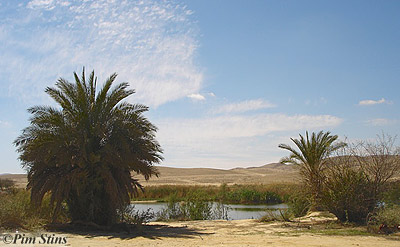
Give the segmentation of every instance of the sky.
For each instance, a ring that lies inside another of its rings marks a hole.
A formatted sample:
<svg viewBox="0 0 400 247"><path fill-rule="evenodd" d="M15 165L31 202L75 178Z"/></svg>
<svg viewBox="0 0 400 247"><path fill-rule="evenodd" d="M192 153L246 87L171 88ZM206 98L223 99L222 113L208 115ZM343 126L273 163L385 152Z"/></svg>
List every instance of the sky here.
<svg viewBox="0 0 400 247"><path fill-rule="evenodd" d="M174 167L207 167L224 169L257 166L278 161L289 153L278 148L279 143L291 144L290 138L296 138L307 131L329 131L344 140L372 140L382 132L394 136L400 133L400 1L321 1L217 0L187 1L171 0L160 1L142 0L138 1L98 0L94 1L40 0L25 1L1 0L0 8L0 173L23 173L13 141L29 123L28 108L37 105L56 105L43 91L48 86L52 86L61 77L73 82L73 72L81 73L84 66L87 71L94 70L100 83L114 72L118 73L117 82L129 82L136 93L127 99L130 103L143 103L151 108L145 116L158 127L157 138L164 151L164 160L160 165Z"/></svg>

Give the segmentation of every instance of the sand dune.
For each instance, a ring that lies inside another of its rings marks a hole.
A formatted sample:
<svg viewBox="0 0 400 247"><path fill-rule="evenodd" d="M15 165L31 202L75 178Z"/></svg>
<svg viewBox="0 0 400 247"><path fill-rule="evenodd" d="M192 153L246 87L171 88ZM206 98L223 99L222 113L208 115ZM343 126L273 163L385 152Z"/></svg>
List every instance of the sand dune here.
<svg viewBox="0 0 400 247"><path fill-rule="evenodd" d="M160 173L160 177L152 177L149 181L145 181L141 175L133 175L141 181L144 186L163 185L169 184L174 185L218 185L223 183L232 184L255 184L288 183L297 182L299 177L296 168L278 163L272 163L260 167L240 168L236 168L228 170L208 168L176 168L159 166L157 167ZM25 187L27 182L27 178L25 174L0 174L0 179L13 179L18 187Z"/></svg>
<svg viewBox="0 0 400 247"><path fill-rule="evenodd" d="M148 181L143 181L143 185L179 184L210 185L218 185L222 183L233 184L251 184L258 183L262 184L281 183L286 183L298 181L298 172L294 167L281 164L274 163L259 167L243 168L236 168L228 170L205 168L181 168L159 167L160 175L158 178L153 178Z"/></svg>

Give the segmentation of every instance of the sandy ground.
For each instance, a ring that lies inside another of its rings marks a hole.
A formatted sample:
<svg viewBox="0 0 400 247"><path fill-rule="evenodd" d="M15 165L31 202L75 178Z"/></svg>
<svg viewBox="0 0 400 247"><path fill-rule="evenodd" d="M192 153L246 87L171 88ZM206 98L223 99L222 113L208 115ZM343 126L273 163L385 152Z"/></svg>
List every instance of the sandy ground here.
<svg viewBox="0 0 400 247"><path fill-rule="evenodd" d="M334 247L341 246L363 246L367 247L386 246L400 246L400 241L392 237L388 238L384 236L331 236L302 233L296 233L296 227L285 227L280 223L271 224L261 223L251 220L239 220L235 221L205 221L164 223L160 222L150 224L151 230L143 233L143 236L133 237L133 238L128 235L119 237L107 236L88 236L68 235L68 243L72 246L134 246L178 246L182 247L197 246L276 246L330 246Z"/></svg>
<svg viewBox="0 0 400 247"><path fill-rule="evenodd" d="M307 233L304 227L297 223L284 224L282 223L260 223L254 220L237 220L235 221L197 221L164 223L166 222L153 222L130 234L124 233L107 234L100 232L74 234L56 233L56 236L65 236L67 241L66 245L55 244L35 245L25 245L6 244L0 241L0 246L70 246L95 247L152 246L177 246L181 247L204 246L236 246L238 247L249 246L330 246L334 247L341 246L357 246L374 247L378 246L395 247L400 247L400 236L331 236Z"/></svg>
<svg viewBox="0 0 400 247"><path fill-rule="evenodd" d="M182 247L191 246L280 246L363 246L367 247L386 246L400 246L400 241L393 238L369 236L331 236L303 233L298 233L295 226L285 226L281 223L268 224L259 222L252 220L239 220L235 221L203 221L181 222L168 223L156 222L150 224L149 228L143 230L142 236L132 237L128 235L117 236L97 236L67 235L70 246L132 246L178 246Z"/></svg>

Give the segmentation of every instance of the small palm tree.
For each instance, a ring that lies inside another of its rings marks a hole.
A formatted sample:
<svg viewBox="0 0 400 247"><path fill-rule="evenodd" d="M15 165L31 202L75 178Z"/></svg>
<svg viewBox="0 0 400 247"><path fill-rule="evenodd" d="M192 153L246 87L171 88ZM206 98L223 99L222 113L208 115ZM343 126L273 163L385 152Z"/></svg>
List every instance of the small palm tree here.
<svg viewBox="0 0 400 247"><path fill-rule="evenodd" d="M55 88L49 87L44 91L53 98L60 107L56 108L48 106L36 106L27 110L32 114L30 124L14 142L20 155L23 167L28 171L28 187L31 191L31 202L39 206L46 193L51 192L51 202L55 204L54 218L65 201L73 221L84 221L104 225L115 223L117 219L117 210L129 204L131 196L136 194L141 185L136 179L132 178L131 173L142 174L146 180L158 173L153 164L158 163L162 160L162 150L155 138L156 127L142 115L148 109L145 105L133 104L122 101L135 92L128 89L128 83L124 83L111 87L117 75L113 74L108 78L100 90L96 91L97 80L93 71L87 79L83 70L81 78L74 72L75 83L71 83L61 78L57 82Z"/></svg>
<svg viewBox="0 0 400 247"><path fill-rule="evenodd" d="M300 169L300 173L304 183L311 194L311 205L312 209L318 209L319 201L321 194L325 177L324 175L325 161L333 152L345 146L346 144L341 142L339 143L333 143L338 139L338 135L331 135L330 132L325 132L321 131L318 133L311 133L311 140L307 131L306 134L305 139L301 134L299 139L291 139L297 147L298 151L286 144L280 144L279 147L286 150L290 151L291 153L288 157L284 157L280 162L286 164L292 164L298 166Z"/></svg>

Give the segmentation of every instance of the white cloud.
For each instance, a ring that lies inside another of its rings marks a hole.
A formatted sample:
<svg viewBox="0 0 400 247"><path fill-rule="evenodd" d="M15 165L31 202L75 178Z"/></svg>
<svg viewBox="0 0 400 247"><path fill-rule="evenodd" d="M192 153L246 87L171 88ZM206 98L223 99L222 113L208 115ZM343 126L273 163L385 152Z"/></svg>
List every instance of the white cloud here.
<svg viewBox="0 0 400 247"><path fill-rule="evenodd" d="M131 100L153 106L157 106L198 92L201 88L203 77L201 70L195 63L195 57L198 46L196 26L191 19L192 12L185 6L171 1L109 1L105 0L87 1L65 1L35 0L22 7L15 7L0 25L1 33L0 37L2 58L0 62L0 74L6 83L4 92L16 97L34 102L43 101L45 97L43 91L46 86L53 85L60 76L72 80L72 71L80 72L84 65L89 70L94 69L101 83L112 73L118 72L117 82L128 81L137 93Z"/></svg>
<svg viewBox="0 0 400 247"><path fill-rule="evenodd" d="M33 8L31 9L39 8L43 8L49 10L53 9L55 7L54 5L54 1L52 0L32 0L34 1L30 1L27 5L28 8Z"/></svg>
<svg viewBox="0 0 400 247"><path fill-rule="evenodd" d="M267 162L276 162L283 156L281 152L277 147L282 141L281 135L288 132L293 136L305 130L317 130L336 127L341 124L343 120L337 117L329 115L295 115L291 116L283 114L256 114L249 116L233 116L229 115L199 119L166 119L158 121L154 121L159 128L157 137L161 144L165 149L165 160L164 164L178 166L195 166L222 167L226 168L238 166L255 165L261 165ZM289 143L289 137L284 140Z"/></svg>
<svg viewBox="0 0 400 247"><path fill-rule="evenodd" d="M343 120L337 117L329 115L298 115L290 116L283 114L257 114L249 116L220 116L211 118L197 119L172 119L163 121L159 123L160 134L160 138L164 137L169 138L175 136L183 140L194 139L225 138L233 138L244 137L261 136L272 132L281 131L286 131L317 128L324 127L330 127L339 125ZM167 132L163 131L164 127Z"/></svg>
<svg viewBox="0 0 400 247"><path fill-rule="evenodd" d="M312 99L309 99L305 100L304 104L308 106L312 105L313 106L325 105L328 102L326 98L322 97L319 97L321 98L310 100ZM289 99L289 103L292 103L292 100L294 99Z"/></svg>
<svg viewBox="0 0 400 247"><path fill-rule="evenodd" d="M257 99L253 100L248 100L237 103L234 103L223 105L213 110L212 112L216 114L223 113L241 113L251 111L268 108L272 108L276 106L276 105L262 99Z"/></svg>
<svg viewBox="0 0 400 247"><path fill-rule="evenodd" d="M186 97L193 99L192 100L198 101L202 101L206 99L205 98L203 95L196 93L198 94L191 94Z"/></svg>
<svg viewBox="0 0 400 247"><path fill-rule="evenodd" d="M382 126L393 125L399 123L399 120L388 119L382 118L377 118L375 119L371 119L366 121L367 124L373 126Z"/></svg>
<svg viewBox="0 0 400 247"><path fill-rule="evenodd" d="M0 119L0 127L4 127L2 128L8 127L6 128L11 127L11 124L10 123L6 121L1 121Z"/></svg>
<svg viewBox="0 0 400 247"><path fill-rule="evenodd" d="M358 103L359 105L364 106L373 105L386 103L388 104L392 103L388 101L383 98L379 100L363 100Z"/></svg>

